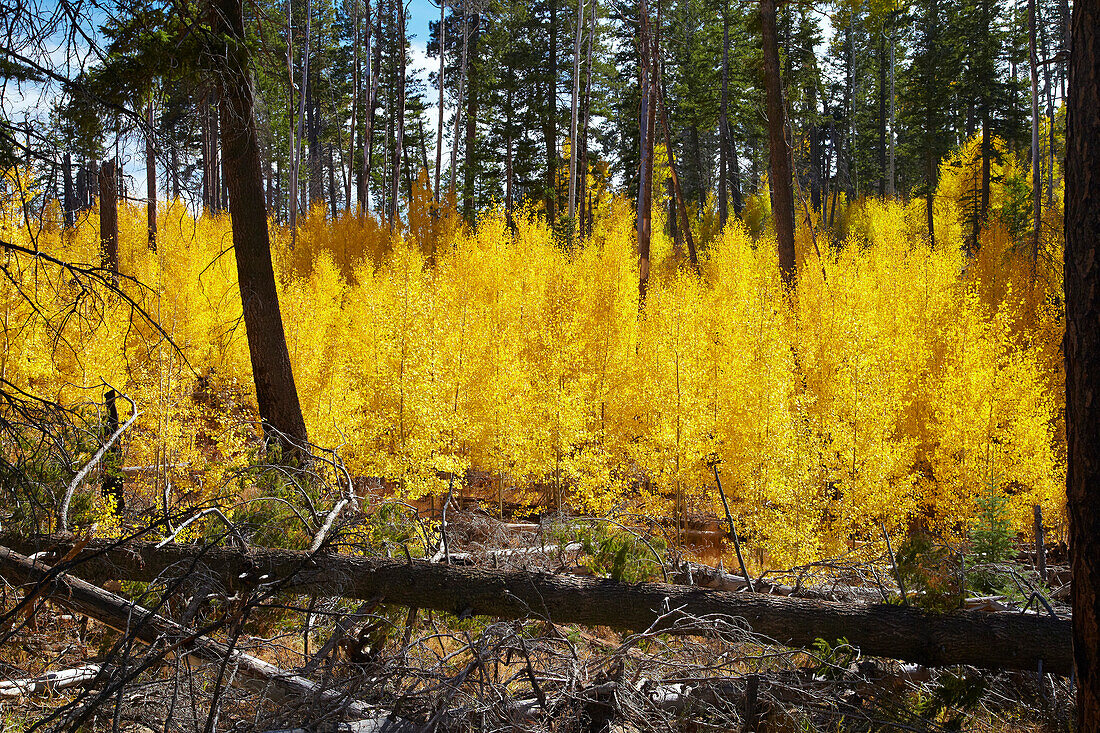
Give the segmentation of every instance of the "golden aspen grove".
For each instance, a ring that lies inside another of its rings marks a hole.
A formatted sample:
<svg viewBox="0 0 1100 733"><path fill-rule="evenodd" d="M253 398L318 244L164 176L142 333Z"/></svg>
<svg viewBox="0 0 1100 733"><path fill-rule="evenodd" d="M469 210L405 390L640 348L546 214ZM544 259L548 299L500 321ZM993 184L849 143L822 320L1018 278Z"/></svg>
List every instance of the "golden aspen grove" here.
<svg viewBox="0 0 1100 733"><path fill-rule="evenodd" d="M6 0L0 22L0 733L1100 733L1100 0Z"/></svg>
<svg viewBox="0 0 1100 733"><path fill-rule="evenodd" d="M534 209L520 209L511 228L502 210L488 209L469 227L452 211L436 209L423 176L404 224L392 234L372 217L312 215L302 221L293 248L287 227L272 224L275 269L290 354L311 442L339 453L354 480L409 500L448 492L447 476L471 469L492 476L496 489L523 506L601 515L722 516L711 468L717 460L740 532L781 567L823 559L917 526L951 538L967 535L984 492L1005 494L1013 532L1028 529L1035 503L1055 528L1065 520L1065 478L1060 211L1048 211L1042 249L1033 255L1017 233L1024 165L1003 147L995 170L990 219L973 259L963 254L965 197L981 180L977 137L945 159L935 200L936 247L927 238L925 200L844 199L832 230L797 215L798 284L788 298L781 289L767 193L748 198L745 215L720 231L710 206L696 216L701 253L697 275L659 222L653 227L652 272L645 308L639 311L634 213L628 201L605 193L597 203L592 234L572 244L553 233ZM179 201L160 205L157 250L148 248L143 208L119 207L121 286L164 331L160 334L118 295L95 293L29 255L5 254L0 375L8 384L94 414L106 384L132 398L141 415L125 439L123 464L153 468L126 479L130 506L156 507L162 492L191 505L234 495L254 455L257 424L227 215L194 215ZM17 177L5 177L4 237L67 262L96 262L101 238L94 209L64 232L53 213L40 228L27 229ZM113 520L107 498L90 496L73 523L107 529ZM228 504L245 512L248 495ZM9 454L34 447L8 444Z"/></svg>

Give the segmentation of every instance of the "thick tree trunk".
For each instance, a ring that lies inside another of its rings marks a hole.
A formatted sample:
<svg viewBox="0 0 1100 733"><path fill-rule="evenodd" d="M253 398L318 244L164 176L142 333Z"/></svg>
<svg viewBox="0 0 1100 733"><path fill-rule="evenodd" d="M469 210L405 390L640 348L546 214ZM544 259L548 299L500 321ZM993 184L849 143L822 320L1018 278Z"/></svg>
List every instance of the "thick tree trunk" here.
<svg viewBox="0 0 1100 733"><path fill-rule="evenodd" d="M71 229L74 224L74 214L76 210L76 194L74 190L73 182L72 161L71 154L65 153L62 166L63 182L63 224L65 229Z"/></svg>
<svg viewBox="0 0 1100 733"><path fill-rule="evenodd" d="M1068 457L1067 490L1071 563L1073 572L1072 599L1074 615L1073 644L1077 686L1078 731L1100 731L1100 408L1100 328L1100 206L1100 84L1100 0L1077 0L1074 4L1066 135L1065 256L1066 331L1064 341L1066 377L1066 410Z"/></svg>
<svg viewBox="0 0 1100 733"><path fill-rule="evenodd" d="M117 284L119 271L118 228L118 176L116 159L102 162L99 173L100 237L101 265L111 273L113 281Z"/></svg>
<svg viewBox="0 0 1100 733"><path fill-rule="evenodd" d="M131 542L115 548L109 540L92 540L68 566L72 573L91 580L117 579L149 582L163 573L191 567L219 578L229 593L252 587L261 576L289 593L367 599L383 596L385 602L427 609L513 619L536 617L553 621L628 630L648 629L669 607L696 616L720 615L744 620L756 632L787 646L810 646L818 639L846 639L867 655L893 658L933 666L957 664L1034 671L1042 659L1043 671L1068 675L1072 662L1070 621L1041 615L963 611L932 613L900 605L840 603L658 583L621 583L607 579L446 565L428 562L257 548L249 550ZM0 538L9 548L28 553L52 548L63 555L73 543L53 537L25 538L8 534ZM11 563L0 551L0 569L6 576ZM667 629L678 614L673 614L663 624Z"/></svg>
<svg viewBox="0 0 1100 733"><path fill-rule="evenodd" d="M779 268L785 287L792 288L796 277L796 260L794 240L794 211L792 185L791 154L786 135L787 124L784 106L776 26L776 0L761 0L760 8L764 63L764 76L768 122L770 162L769 169L769 181L773 214L778 242Z"/></svg>
<svg viewBox="0 0 1100 733"><path fill-rule="evenodd" d="M287 440L304 445L307 437L284 332L270 250L267 216L263 195L262 174L251 74L241 0L213 0L215 11L215 37L227 39L215 51L216 57L224 60L224 68L220 69L222 145L226 168L234 250L245 325L260 417L269 441L283 445L284 455L297 453L297 448Z"/></svg>

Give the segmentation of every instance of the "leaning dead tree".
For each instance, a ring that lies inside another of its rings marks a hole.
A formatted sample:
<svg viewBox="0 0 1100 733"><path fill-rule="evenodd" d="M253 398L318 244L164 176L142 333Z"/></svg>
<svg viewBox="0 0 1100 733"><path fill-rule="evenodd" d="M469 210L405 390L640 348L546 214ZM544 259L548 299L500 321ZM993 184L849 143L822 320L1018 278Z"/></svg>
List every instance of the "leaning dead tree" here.
<svg viewBox="0 0 1100 733"><path fill-rule="evenodd" d="M648 629L663 616L670 629L677 615L739 619L754 632L785 646L808 647L823 639L830 642L843 638L866 654L936 666L964 664L982 668L1032 670L1068 675L1072 666L1071 621L1028 614L995 614L961 611L940 614L892 604L854 604L721 591L659 583L624 583L607 579L473 567L463 568L407 558L402 560L274 549L235 549L176 544L90 542L78 544L63 537L27 539L5 535L0 541L15 549L0 548L0 574L25 573L19 553L51 551L66 559L54 572L72 571L89 580L151 581L174 567L201 567L234 592L276 582L284 593L364 599L382 598L388 603L452 613L461 617L477 615L508 619L538 618L553 622L631 630Z"/></svg>

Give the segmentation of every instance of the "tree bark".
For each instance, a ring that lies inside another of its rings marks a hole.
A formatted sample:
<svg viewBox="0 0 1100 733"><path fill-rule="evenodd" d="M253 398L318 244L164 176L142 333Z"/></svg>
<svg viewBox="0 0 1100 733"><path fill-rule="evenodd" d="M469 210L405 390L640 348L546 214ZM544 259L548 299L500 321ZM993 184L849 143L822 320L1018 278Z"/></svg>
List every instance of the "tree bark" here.
<svg viewBox="0 0 1100 733"><path fill-rule="evenodd" d="M650 50L648 6L645 0L641 0L639 9L640 17L639 60L640 113L639 122L640 129L639 146L639 190L637 204L636 224L639 255L639 311L644 309L650 270L651 213L652 197L653 130L655 119L655 102L653 92L654 80L650 73L652 55Z"/></svg>
<svg viewBox="0 0 1100 733"><path fill-rule="evenodd" d="M792 289L796 276L796 260L794 240L794 211L792 185L791 154L786 135L787 124L784 107L776 26L776 0L761 0L760 8L764 63L764 76L768 122L770 162L769 169L769 180L772 208L778 243L779 267L785 288Z"/></svg>
<svg viewBox="0 0 1100 733"><path fill-rule="evenodd" d="M380 5L377 12L378 20L378 36L372 53L371 5L368 0L365 7L366 23L366 49L367 69L366 76L370 79L364 115L364 132L362 136L363 154L358 185L358 208L360 216L366 215L368 209L369 183L371 171L371 158L373 142L375 111L379 78L380 55L381 19Z"/></svg>
<svg viewBox="0 0 1100 733"><path fill-rule="evenodd" d="M548 224L553 227L556 217L556 209L558 200L557 187L557 167L558 161L557 134L557 18L558 0L550 0L549 5L547 103L546 116L544 123L544 140L546 151L546 183L545 206Z"/></svg>
<svg viewBox="0 0 1100 733"><path fill-rule="evenodd" d="M477 67L472 60L477 58L481 19L480 13L475 13L472 20L472 28L469 34L469 57L467 61L466 78L467 76L466 92L465 137L463 147L464 157L463 204L464 216L468 222L473 223L476 216L475 188L477 127L478 108Z"/></svg>
<svg viewBox="0 0 1100 733"><path fill-rule="evenodd" d="M721 82L719 120L719 165L718 188L719 221L720 227L724 229L728 218L728 202L727 177L730 166L729 153L730 135L728 117L728 96L729 30L728 8L724 3L721 10L723 27L723 41L721 67Z"/></svg>
<svg viewBox="0 0 1100 733"><path fill-rule="evenodd" d="M1029 36L1029 52L1031 119L1032 212L1033 224L1031 235L1030 252L1033 271L1037 262L1040 238L1042 195L1039 137L1038 67L1036 43L1037 21L1036 0L1028 0Z"/></svg>
<svg viewBox="0 0 1100 733"><path fill-rule="evenodd" d="M446 0L440 0L439 42L439 52L440 62L437 82L439 91L438 104L438 116L433 195L435 202L440 203L440 184L444 122L445 98L445 73L446 7Z"/></svg>
<svg viewBox="0 0 1100 733"><path fill-rule="evenodd" d="M118 232L118 183L117 164L115 160L103 161L99 171L100 213L100 245L102 266L110 272L113 280L117 285L119 270Z"/></svg>
<svg viewBox="0 0 1100 733"><path fill-rule="evenodd" d="M661 108L662 122L670 175L675 202L680 218L683 236L687 244L689 259L693 269L698 273L699 267L696 249L682 188L676 167L675 157L671 140L668 118L667 104L662 89L661 94Z"/></svg>
<svg viewBox="0 0 1100 733"><path fill-rule="evenodd" d="M149 101L147 109L147 122L145 156L147 184L147 221L148 245L151 250L156 251L157 243L157 194L155 144L153 135L154 115L153 101Z"/></svg>
<svg viewBox="0 0 1100 733"><path fill-rule="evenodd" d="M398 57L397 62L396 107L394 114L395 135L389 210L389 228L392 233L398 221L400 184L404 158L405 98L406 56L406 40L404 0L395 0L395 22L398 30L396 40Z"/></svg>
<svg viewBox="0 0 1100 733"><path fill-rule="evenodd" d="M423 561L254 548L249 550L135 542L118 545L108 540L93 540L72 560L71 572L90 580L117 579L148 582L173 569L190 568L219 577L229 593L247 589L262 577L289 593L367 599L383 596L385 602L427 609L513 619L544 618L554 622L637 630L648 629L669 607L693 616L718 615L743 619L756 632L787 646L810 646L818 639L834 640L844 637L866 655L887 657L932 666L964 664L987 668L1035 671L1040 659L1046 672L1068 675L1072 662L1070 621L1041 615L965 611L934 613L900 605L840 603L658 583L623 583L605 579L475 567L466 568ZM0 541L20 552L50 550L63 554L73 547L73 539L58 536L26 538L11 533L0 536ZM10 564L0 552L0 567L6 575ZM661 625L667 629L677 614L672 614Z"/></svg>
<svg viewBox="0 0 1100 733"><path fill-rule="evenodd" d="M307 436L287 346L271 257L251 74L241 0L213 0L215 38L224 39L215 50L215 58L222 59L221 78L221 140L227 178L234 250L245 325L260 417L268 440L282 446L286 457L299 453L295 444L305 444Z"/></svg>
<svg viewBox="0 0 1100 733"><path fill-rule="evenodd" d="M463 7L463 28L462 51L460 60L458 97L454 117L454 123L450 158L449 191L449 201L453 205L456 200L457 160L461 115L465 91L467 72L469 37L470 32L469 25L470 20L467 8Z"/></svg>
<svg viewBox="0 0 1100 733"><path fill-rule="evenodd" d="M1067 490L1071 566L1073 571L1072 600L1074 613L1073 644L1077 686L1078 731L1100 731L1100 450L1097 445L1100 434L1100 328L1100 212L1100 90L1100 0L1076 0L1073 11L1066 136L1065 253L1066 334L1064 339L1066 378L1066 414L1068 451Z"/></svg>
<svg viewBox="0 0 1100 733"><path fill-rule="evenodd" d="M348 149L347 176L344 183L345 193L345 212L352 212L352 186L353 172L355 168L356 137L358 122L358 110L361 98L361 61L359 37L360 25L358 14L359 5L358 0L352 0L352 22L353 62L352 97L350 107L350 129ZM369 32L369 22L367 27Z"/></svg>
<svg viewBox="0 0 1100 733"><path fill-rule="evenodd" d="M585 15L585 0L577 0L578 5L574 43L573 64L573 80L571 102L569 179L567 207L569 220L574 220L576 210L577 179L578 161L578 124L580 85L580 61Z"/></svg>

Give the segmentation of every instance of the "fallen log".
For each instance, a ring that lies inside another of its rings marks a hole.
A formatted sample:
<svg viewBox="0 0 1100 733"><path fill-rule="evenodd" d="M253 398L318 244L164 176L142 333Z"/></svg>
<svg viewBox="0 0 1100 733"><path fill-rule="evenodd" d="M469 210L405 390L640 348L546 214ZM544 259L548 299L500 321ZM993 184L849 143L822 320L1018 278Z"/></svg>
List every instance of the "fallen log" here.
<svg viewBox="0 0 1100 733"><path fill-rule="evenodd" d="M250 550L131 542L121 546L100 539L89 543L70 561L73 573L95 580L113 578L149 582L167 572L199 565L203 571L219 577L229 591L277 581L286 592L368 600L382 594L386 602L454 613L516 619L530 617L565 623L633 630L647 629L670 608L695 617L717 615L741 619L756 633L789 647L810 647L818 638L833 642L843 637L865 654L936 666L963 664L982 668L1036 670L1041 660L1046 672L1068 675L1072 666L1070 620L1029 615L961 611L939 614L896 605L844 603L722 591L658 583L627 584L606 579L442 565L429 562L258 548ZM13 544L31 551L51 549L63 555L73 547L72 537L15 538ZM6 575L11 561L0 555L0 575ZM674 623L676 614L667 614L667 623ZM0 542L13 541L10 535L0 537Z"/></svg>
<svg viewBox="0 0 1100 733"><path fill-rule="evenodd" d="M356 718L377 719L381 711L354 700L349 700L339 691L323 688L314 682L212 639L123 598L65 573L51 574L49 566L32 560L0 545L0 575L10 583L21 585L38 584L37 592L41 592L52 601L95 619L123 633L131 634L143 643L152 644L168 641L178 643L181 651L207 662L221 663L226 661L237 668L238 674L259 683L265 690L269 688L285 697L325 704L344 711Z"/></svg>
<svg viewBox="0 0 1100 733"><path fill-rule="evenodd" d="M13 698L46 691L54 691L84 685L93 682L100 673L101 665L97 664L86 664L75 668L50 672L31 678L24 679L0 681L0 698Z"/></svg>

